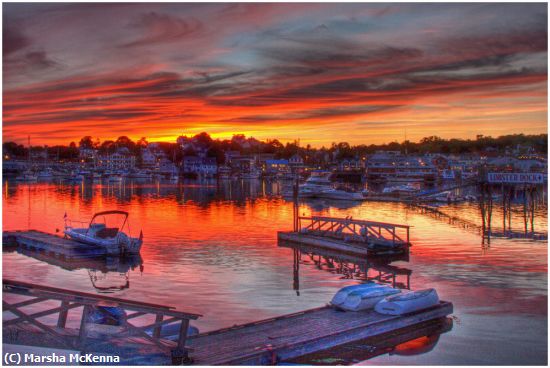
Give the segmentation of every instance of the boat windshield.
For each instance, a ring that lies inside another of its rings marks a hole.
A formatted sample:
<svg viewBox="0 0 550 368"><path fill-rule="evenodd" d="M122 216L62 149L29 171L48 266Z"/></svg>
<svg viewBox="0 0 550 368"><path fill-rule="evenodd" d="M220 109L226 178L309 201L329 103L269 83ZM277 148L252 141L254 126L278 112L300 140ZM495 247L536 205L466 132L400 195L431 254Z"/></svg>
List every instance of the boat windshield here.
<svg viewBox="0 0 550 368"><path fill-rule="evenodd" d="M127 222L128 213L123 211L106 211L104 212L96 213L92 219L90 223L90 228L95 227L111 228L121 230Z"/></svg>

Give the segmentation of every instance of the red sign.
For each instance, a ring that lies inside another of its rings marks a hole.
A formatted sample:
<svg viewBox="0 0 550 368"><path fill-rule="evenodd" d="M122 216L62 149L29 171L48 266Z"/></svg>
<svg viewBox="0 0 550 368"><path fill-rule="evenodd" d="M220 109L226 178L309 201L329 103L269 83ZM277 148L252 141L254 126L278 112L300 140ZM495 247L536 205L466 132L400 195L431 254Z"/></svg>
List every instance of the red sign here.
<svg viewBox="0 0 550 368"><path fill-rule="evenodd" d="M544 174L540 173L488 173L488 183L508 183L517 184L521 183L538 184L544 184Z"/></svg>

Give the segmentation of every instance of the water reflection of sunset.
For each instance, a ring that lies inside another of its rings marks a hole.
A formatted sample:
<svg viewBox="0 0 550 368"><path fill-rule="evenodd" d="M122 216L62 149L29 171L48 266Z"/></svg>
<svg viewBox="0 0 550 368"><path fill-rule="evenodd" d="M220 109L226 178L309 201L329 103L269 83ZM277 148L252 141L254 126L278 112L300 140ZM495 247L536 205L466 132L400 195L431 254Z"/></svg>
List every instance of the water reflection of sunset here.
<svg viewBox="0 0 550 368"><path fill-rule="evenodd" d="M70 218L88 220L94 212L109 209L120 209L130 212L130 230L137 235L142 228L145 238L142 253L144 269L142 275L138 269L129 272L129 288L117 292L117 296L176 306L183 310L197 311L205 315L197 322L200 329L206 330L302 310L324 305L339 287L358 282L334 272L327 272L305 258L299 269L299 297L293 287L293 253L291 249L277 246L276 232L292 228L293 205L276 195L280 188L276 183L251 183L236 181L218 184L214 181L206 185L189 184L177 185L138 184L126 185L65 185L49 184L23 185L3 182L3 224L5 230L30 228L51 232L63 228L63 215L66 211ZM518 316L529 315L545 318L547 299L547 250L545 242L493 239L490 247L482 248L480 235L429 217L398 203L367 202L357 205L346 205L315 201L300 203L299 213L370 219L411 225L412 248L409 262L398 261L391 264L411 271L411 288L435 287L442 298L453 302L456 314L466 321L491 315L492 320L511 315ZM95 292L85 269L66 270L17 253L4 253L4 276L39 283L85 291ZM473 219L479 218L477 205L465 204L447 207L445 211ZM535 227L546 232L546 212L541 210L537 215ZM469 335L459 324L450 334L460 336ZM496 208L494 223L499 224L499 214ZM513 219L520 227L522 219Z"/></svg>

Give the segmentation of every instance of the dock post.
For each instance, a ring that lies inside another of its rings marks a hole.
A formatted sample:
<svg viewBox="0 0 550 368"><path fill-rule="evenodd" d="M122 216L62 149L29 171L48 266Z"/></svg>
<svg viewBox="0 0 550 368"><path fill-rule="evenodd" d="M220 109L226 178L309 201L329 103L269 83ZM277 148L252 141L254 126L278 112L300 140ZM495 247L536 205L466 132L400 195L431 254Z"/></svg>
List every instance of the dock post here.
<svg viewBox="0 0 550 368"><path fill-rule="evenodd" d="M60 328L65 328L68 312L67 306L68 308L69 304L69 303L65 301L62 301L61 306L64 309L59 312L58 320L57 323L57 327Z"/></svg>
<svg viewBox="0 0 550 368"><path fill-rule="evenodd" d="M525 234L527 234L527 187L524 183L523 188L523 223L525 230Z"/></svg>
<svg viewBox="0 0 550 368"><path fill-rule="evenodd" d="M299 231L299 218L298 220L299 214L298 202L299 190L299 184L297 176L296 175L293 187L293 215L294 213L293 219L294 227L294 231L297 232Z"/></svg>
<svg viewBox="0 0 550 368"><path fill-rule="evenodd" d="M506 234L506 214L507 216L506 197L504 183L502 183L501 186L502 199L503 215L503 233Z"/></svg>
<svg viewBox="0 0 550 368"><path fill-rule="evenodd" d="M86 304L83 308L82 315L79 332L78 344L80 348L83 348L85 344L86 340L86 324L88 316L89 315L91 311L91 307L90 306Z"/></svg>
<svg viewBox="0 0 550 368"><path fill-rule="evenodd" d="M158 338L159 338L161 334L161 330L162 326L161 325L157 325L154 329L153 332L153 337ZM159 313L159 314L156 315L155 320L155 324L158 323L162 322L163 318L163 315Z"/></svg>
<svg viewBox="0 0 550 368"><path fill-rule="evenodd" d="M179 332L179 337L177 342L177 346L172 352L172 363L175 365L179 365L191 363L191 361L188 355L188 352L185 346L189 325L189 319L182 319L181 322Z"/></svg>

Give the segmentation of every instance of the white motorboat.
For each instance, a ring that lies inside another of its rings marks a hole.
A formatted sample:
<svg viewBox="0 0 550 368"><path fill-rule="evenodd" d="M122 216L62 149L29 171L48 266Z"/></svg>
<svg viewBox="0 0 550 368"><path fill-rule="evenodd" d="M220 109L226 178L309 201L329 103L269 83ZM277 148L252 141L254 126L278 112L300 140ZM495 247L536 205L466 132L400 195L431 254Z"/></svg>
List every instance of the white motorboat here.
<svg viewBox="0 0 550 368"><path fill-rule="evenodd" d="M380 301L386 297L397 294L401 292L401 290L393 288L389 286L382 286L377 288L363 289L356 290L351 292L344 301L339 307L340 308L347 311L359 311L363 310L372 309Z"/></svg>
<svg viewBox="0 0 550 368"><path fill-rule="evenodd" d="M456 178L455 172L453 170L449 169L443 169L441 173L441 179L444 180L455 180Z"/></svg>
<svg viewBox="0 0 550 368"><path fill-rule="evenodd" d="M141 232L139 238L132 238L121 230L128 224L128 212L115 210L113 211L107 211L96 213L91 220L88 228L77 228L67 225L67 219L64 232L67 237L82 243L93 245L104 248L107 254L115 255L120 254L138 254L142 245L143 235ZM117 221L115 216L123 216L122 223L119 227L112 226ZM103 219L103 222L97 222L96 219Z"/></svg>
<svg viewBox="0 0 550 368"><path fill-rule="evenodd" d="M52 168L46 168L38 173L37 178L40 179L45 180L52 179L53 177L53 173L51 169Z"/></svg>
<svg viewBox="0 0 550 368"><path fill-rule="evenodd" d="M17 176L15 180L21 182L32 182L37 181L37 177L32 171L28 170L25 170L21 175Z"/></svg>
<svg viewBox="0 0 550 368"><path fill-rule="evenodd" d="M144 171L136 170L138 171L132 171L127 174L126 177L132 179L140 179L145 180L153 178L151 174Z"/></svg>
<svg viewBox="0 0 550 368"><path fill-rule="evenodd" d="M123 179L122 176L118 175L113 175L109 176L109 177L108 181L113 183L122 182Z"/></svg>
<svg viewBox="0 0 550 368"><path fill-rule="evenodd" d="M387 297L376 304L375 311L382 314L393 315L400 315L414 312L420 310L426 309L439 304L439 298L435 289L432 288L428 289L420 290Z"/></svg>
<svg viewBox="0 0 550 368"><path fill-rule="evenodd" d="M330 303L332 305L337 307L341 305L352 292L357 291L364 290L368 290L381 287L382 286L378 284L373 282L369 282L364 284L353 285L347 286L341 289L335 294Z"/></svg>
<svg viewBox="0 0 550 368"><path fill-rule="evenodd" d="M464 200L464 198L457 196L453 193L450 191L445 191L429 197L428 196L428 200L445 203L456 203Z"/></svg>
<svg viewBox="0 0 550 368"><path fill-rule="evenodd" d="M261 178L260 177L260 173L259 171L255 169L251 169L250 171L241 173L240 176L241 179L249 180L253 180Z"/></svg>
<svg viewBox="0 0 550 368"><path fill-rule="evenodd" d="M71 182L78 183L82 182L84 180L84 176L79 174L75 174L77 175L71 175L67 180Z"/></svg>
<svg viewBox="0 0 550 368"><path fill-rule="evenodd" d="M382 192L383 194L398 195L400 196L405 195L411 195L419 191L418 187L415 186L410 184L406 184L406 185L393 186L384 188Z"/></svg>
<svg viewBox="0 0 550 368"><path fill-rule="evenodd" d="M323 190L318 193L318 197L328 199L345 200L358 201L362 201L366 198L361 192L350 192L338 189L330 188L326 188L328 189Z"/></svg>

